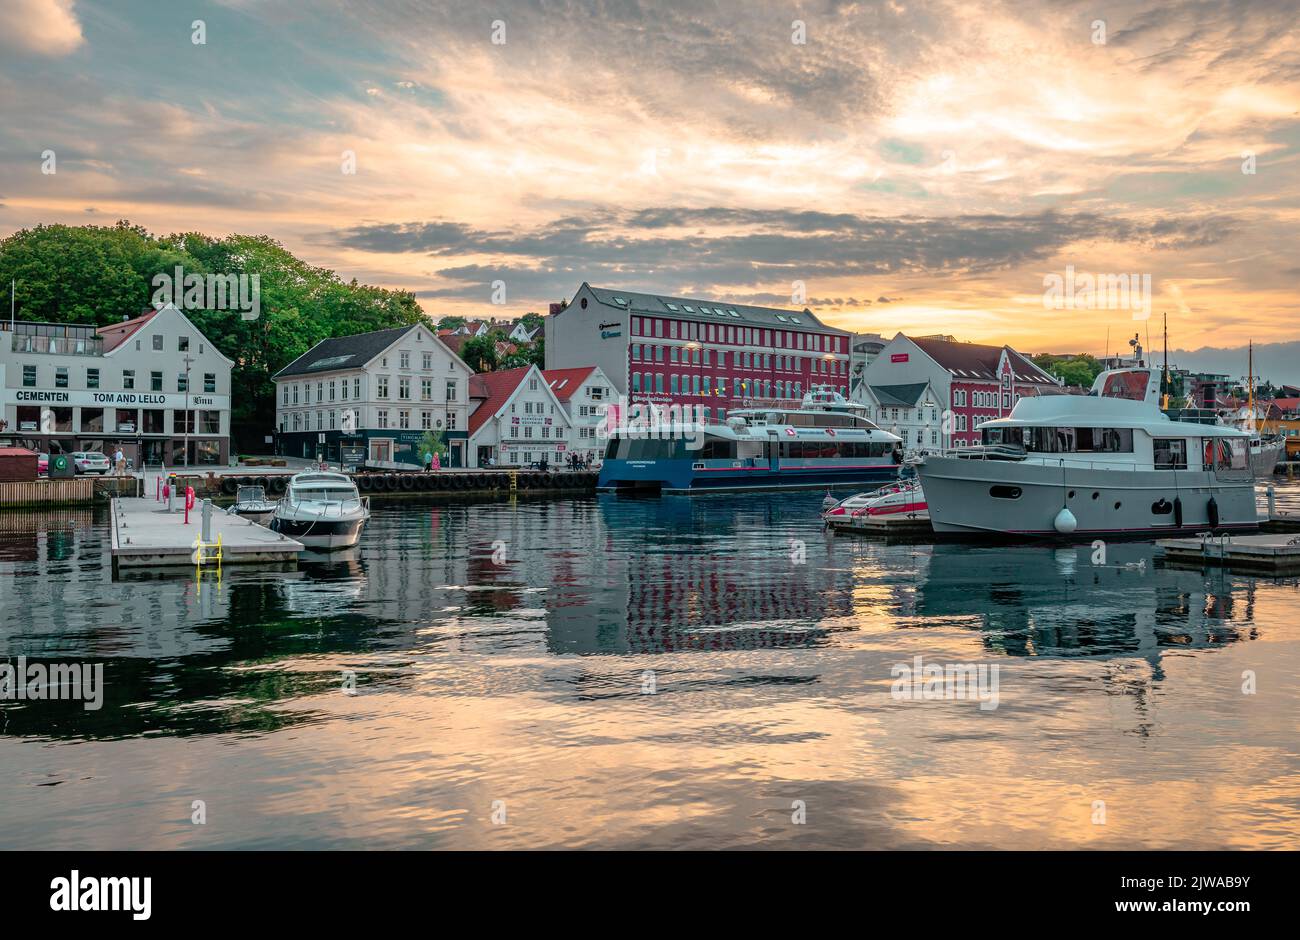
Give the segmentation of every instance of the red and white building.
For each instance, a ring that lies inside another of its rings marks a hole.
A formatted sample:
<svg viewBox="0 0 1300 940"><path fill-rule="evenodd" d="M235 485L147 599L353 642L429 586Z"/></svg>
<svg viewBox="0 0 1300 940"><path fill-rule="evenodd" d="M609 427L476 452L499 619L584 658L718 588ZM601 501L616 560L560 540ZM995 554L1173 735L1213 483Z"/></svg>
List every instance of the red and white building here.
<svg viewBox="0 0 1300 940"><path fill-rule="evenodd" d="M606 409L614 399L615 391L611 380L596 365L569 369L552 369L541 372L554 395L565 409L571 425L570 452L577 453L579 457L597 462L602 458L604 443L599 431Z"/></svg>
<svg viewBox="0 0 1300 940"><path fill-rule="evenodd" d="M595 364L630 402L658 405L700 406L711 419L724 419L728 411L774 400L797 402L812 386L827 385L849 395L850 333L825 325L810 312L595 288L584 282L565 308L554 305L545 325L547 370Z"/></svg>
<svg viewBox="0 0 1300 940"><path fill-rule="evenodd" d="M891 426L890 412L898 403L883 404L870 394L870 388L927 387L945 412L940 447L966 447L980 442L979 423L1008 415L1021 397L1060 393L1061 382L1011 347L958 342L950 337L909 337L899 332L864 369L862 383L856 386L853 397L876 410L869 416L883 427Z"/></svg>
<svg viewBox="0 0 1300 940"><path fill-rule="evenodd" d="M544 371L532 366L475 375L470 382L471 412L468 419L468 454L470 467L523 466L543 460L558 468L574 453L599 461L604 444L597 431L605 408L615 394L611 381L595 366Z"/></svg>

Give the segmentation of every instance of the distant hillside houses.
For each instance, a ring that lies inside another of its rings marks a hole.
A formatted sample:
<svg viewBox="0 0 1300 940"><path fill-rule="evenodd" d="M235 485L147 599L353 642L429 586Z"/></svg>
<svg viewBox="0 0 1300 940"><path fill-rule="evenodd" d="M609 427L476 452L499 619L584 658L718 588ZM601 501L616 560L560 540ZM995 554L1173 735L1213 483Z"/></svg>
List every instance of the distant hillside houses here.
<svg viewBox="0 0 1300 940"><path fill-rule="evenodd" d="M513 321L489 319L491 320L468 320L460 326L450 330L450 334L467 337L482 337L494 332L504 333L512 342L522 344L531 343L542 331L541 326L529 329L522 320Z"/></svg>

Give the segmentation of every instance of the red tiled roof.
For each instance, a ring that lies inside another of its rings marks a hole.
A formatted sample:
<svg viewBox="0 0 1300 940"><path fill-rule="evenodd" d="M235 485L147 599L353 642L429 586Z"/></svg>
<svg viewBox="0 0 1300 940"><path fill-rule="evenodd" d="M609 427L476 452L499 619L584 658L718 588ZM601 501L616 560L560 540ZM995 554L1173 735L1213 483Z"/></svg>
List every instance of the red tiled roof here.
<svg viewBox="0 0 1300 940"><path fill-rule="evenodd" d="M97 328L97 332L103 339L105 352L109 351L120 345L141 327L148 323L159 311L155 309L149 309L136 318Z"/></svg>
<svg viewBox="0 0 1300 940"><path fill-rule="evenodd" d="M595 371L595 366L573 368L545 370L541 373L552 391L561 402L567 402L573 393L591 373Z"/></svg>
<svg viewBox="0 0 1300 940"><path fill-rule="evenodd" d="M913 343L957 378L976 378L990 380L998 380L998 367L1004 348L1012 359L1012 368L1019 380L1042 384L1056 385L1055 380L1024 356L1009 347L957 342L936 339L908 337Z"/></svg>
<svg viewBox="0 0 1300 940"><path fill-rule="evenodd" d="M1276 398L1272 400L1274 405L1285 412L1290 412L1300 410L1300 397L1289 397L1285 398Z"/></svg>
<svg viewBox="0 0 1300 940"><path fill-rule="evenodd" d="M468 418L468 434L472 435L500 410L516 390L531 367L522 367L514 369L496 372L478 374L472 377L470 383L470 394L472 398L480 398L484 400Z"/></svg>

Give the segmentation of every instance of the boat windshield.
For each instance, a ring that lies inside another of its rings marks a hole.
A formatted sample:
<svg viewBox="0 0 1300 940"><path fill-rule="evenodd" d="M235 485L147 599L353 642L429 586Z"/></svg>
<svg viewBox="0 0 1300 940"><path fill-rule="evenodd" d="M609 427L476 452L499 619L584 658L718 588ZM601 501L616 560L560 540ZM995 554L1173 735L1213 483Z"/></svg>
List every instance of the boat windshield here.
<svg viewBox="0 0 1300 940"><path fill-rule="evenodd" d="M294 498L298 501L340 501L355 500L359 498L356 491L349 487L336 485L332 486L316 485L296 487L293 492Z"/></svg>
<svg viewBox="0 0 1300 940"><path fill-rule="evenodd" d="M1144 401L1151 374L1149 370L1132 370L1123 372L1118 372L1107 377L1100 393L1102 397L1138 401Z"/></svg>

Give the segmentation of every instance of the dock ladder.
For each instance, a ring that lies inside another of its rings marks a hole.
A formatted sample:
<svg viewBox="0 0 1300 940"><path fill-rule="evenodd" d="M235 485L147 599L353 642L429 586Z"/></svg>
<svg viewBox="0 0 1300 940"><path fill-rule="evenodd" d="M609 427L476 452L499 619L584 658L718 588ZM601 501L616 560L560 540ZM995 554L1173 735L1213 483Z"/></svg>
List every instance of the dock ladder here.
<svg viewBox="0 0 1300 940"><path fill-rule="evenodd" d="M201 536L195 539L193 557L196 567L202 568L206 564L216 563L217 569L221 569L223 553L222 533L218 533L216 542L204 542Z"/></svg>

